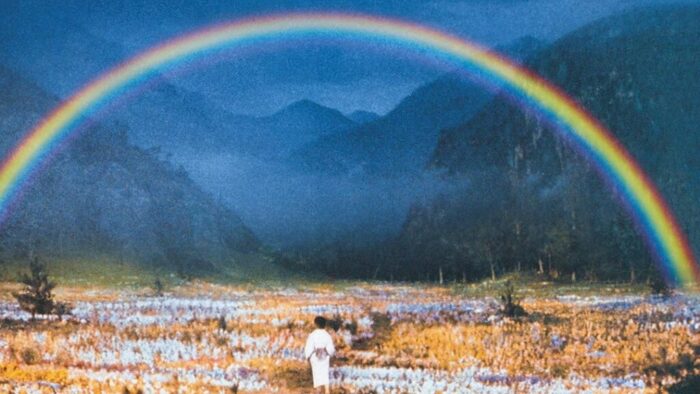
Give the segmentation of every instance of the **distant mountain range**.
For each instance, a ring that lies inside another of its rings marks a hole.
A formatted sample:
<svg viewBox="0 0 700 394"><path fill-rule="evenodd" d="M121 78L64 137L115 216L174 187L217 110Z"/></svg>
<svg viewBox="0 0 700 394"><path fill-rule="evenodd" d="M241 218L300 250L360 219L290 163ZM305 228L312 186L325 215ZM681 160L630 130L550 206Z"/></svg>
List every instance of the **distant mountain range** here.
<svg viewBox="0 0 700 394"><path fill-rule="evenodd" d="M471 83L466 76L451 73L419 89L384 117L364 110L344 115L338 111L307 100L297 101L269 116L244 116L231 113L200 94L175 85L166 78L157 79L144 89L109 108L99 119L108 127L126 129L130 143L143 149L159 148L166 160L183 167L197 184L235 210L263 241L277 245L303 245L312 247L351 235L362 238L382 238L397 232L411 202L444 187L422 173L442 128L455 125L469 118L491 96L482 87ZM55 58L56 67L48 72L69 76L74 69L96 69L95 74L117 63L127 51L115 44L104 40L77 26L66 25L63 21L52 21L55 34L71 37L71 42L89 42L90 46L80 50L60 40L55 43L56 53L40 54L30 46L25 51L47 61ZM27 57L11 58L11 64L34 78L45 80L43 73L46 67L32 63ZM519 58L529 55L543 44L527 37L511 46ZM54 88L58 94L68 94L71 78L65 77L66 82ZM62 63L60 54L63 50L76 55ZM7 45L19 45L10 39Z"/></svg>
<svg viewBox="0 0 700 394"><path fill-rule="evenodd" d="M469 75L454 71L420 87L399 103L397 107L382 117L342 134L334 134L322 137L294 153L292 160L306 170L337 174L360 173L382 176L402 176L408 173L414 174L423 170L434 149L441 130L455 126L470 119L494 94L470 79ZM525 37L507 46L496 50L517 61L530 57L544 47L543 43L531 37Z"/></svg>
<svg viewBox="0 0 700 394"><path fill-rule="evenodd" d="M70 258L94 258L97 264L101 259L124 261L150 267L158 267L185 275L216 272L221 269L233 271L253 261L265 266L269 259L260 252L260 243L238 216L201 190L182 169L174 166L153 153L129 144L126 129L97 125L84 132L63 151L37 177L25 191L22 198L0 229L0 259L5 261L22 260L32 253L51 260ZM0 67L0 146L4 155L34 123L58 103L57 99L9 69Z"/></svg>

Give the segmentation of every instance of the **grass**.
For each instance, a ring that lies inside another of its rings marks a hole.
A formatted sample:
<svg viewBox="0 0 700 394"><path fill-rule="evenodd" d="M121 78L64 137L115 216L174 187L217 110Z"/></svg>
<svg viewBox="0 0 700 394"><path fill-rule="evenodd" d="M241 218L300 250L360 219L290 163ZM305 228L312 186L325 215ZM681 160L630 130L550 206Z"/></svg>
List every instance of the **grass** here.
<svg viewBox="0 0 700 394"><path fill-rule="evenodd" d="M160 270L129 262L120 262L110 258L76 258L72 259L50 260L47 263L47 269L51 279L62 285L91 287L136 288L151 285L157 276L167 276L167 271ZM7 282L15 282L19 274L28 270L28 263L15 261L13 262L3 263L0 272L0 281Z"/></svg>
<svg viewBox="0 0 700 394"><path fill-rule="evenodd" d="M244 381L256 373L269 384L260 393L276 387L282 392L301 394L310 391L311 382L308 363L297 352L302 349L315 313L299 307L310 305L324 307L332 315L335 306L347 306L340 316L347 321L371 320L371 324L360 327L360 336L345 344L343 334L331 331L338 352L333 362L335 367L353 367L344 375L348 380L336 381L336 392L362 392L358 385L370 368L411 368L421 374L440 373L432 378L436 381L455 378L448 374L472 367L488 367L485 379L502 375L509 380L498 384L517 392L528 377L537 377L545 382L559 378L568 383L585 385L599 378L622 378L637 376L645 381L649 390L664 388L699 370L700 364L695 363L698 346L697 337L682 324L667 325L666 307L644 301L626 308L610 311L554 299L528 299L522 302L530 314L519 321L507 319L491 323L459 312L448 315L418 309L412 314L390 316L385 313L389 305L399 304L442 303L446 306L464 300L453 286L413 286L358 282L339 282L347 296L339 295L335 284L313 283L298 293L278 293L262 288L251 289L251 297L241 294L240 287L214 284L196 280L174 290L177 295L197 294L202 301L197 319L178 322L168 318L187 315L187 308L143 306L132 303L127 308L100 306L109 315L126 316L162 314L164 320L122 327L99 323L90 315L79 317L87 321L56 321L20 322L0 327L0 340L10 345L1 352L7 365L0 368L0 379L24 382L41 380L94 392L106 391L91 374L104 367L101 360L89 361L82 352L120 354L138 348L139 354L156 354L166 339L173 346L185 349L176 359L156 357L139 359L138 371L167 373L164 391L212 392L216 390L200 376L203 369L224 368L234 365L242 371L238 376ZM253 304L241 308L241 314L227 320L227 331L220 330L220 311L206 307L208 297L242 296ZM120 373L132 367L119 361L110 367L118 376L119 387L131 383L129 375ZM88 303L94 301L93 292L75 289L76 298ZM121 291L112 292L113 301L130 298L139 292ZM189 359L188 346L196 346L199 356ZM36 360L37 351L50 356L49 361ZM174 377L185 372L192 380L180 381ZM389 384L375 375L372 385ZM277 319L288 319L296 324L276 324ZM362 294L352 294L358 286L363 289ZM270 314L257 314L272 309L277 310ZM695 388L689 380L684 387ZM292 351L283 358L281 351ZM467 380L478 383L479 377Z"/></svg>
<svg viewBox="0 0 700 394"><path fill-rule="evenodd" d="M153 287L155 280L160 279L166 289L183 285L190 281L199 280L215 284L244 284L281 285L290 281L298 281L304 279L272 263L272 258L266 255L257 253L241 254L232 255L230 262L223 262L215 265L216 271L196 273L184 278L172 267L154 266L137 262L121 261L113 257L84 257L53 259L47 259L47 267L50 278L61 286L132 290ZM28 263L23 261L0 262L0 283L15 283L22 272L28 272Z"/></svg>
<svg viewBox="0 0 700 394"><path fill-rule="evenodd" d="M451 284L450 288L454 294L472 298L477 298L493 296L500 293L509 280L513 284L519 298L549 298L566 295L589 296L636 295L649 293L649 287L646 283L596 282L583 281L575 283L553 281L534 274L524 273L514 273L500 276L496 281L486 280L481 282L465 284L459 283Z"/></svg>
<svg viewBox="0 0 700 394"><path fill-rule="evenodd" d="M166 292L204 283L214 286L232 286L252 290L291 288L318 291L352 293L353 288L380 285L387 282L350 280L330 280L326 277L292 272L274 263L274 255L270 253L240 254L232 257L230 262L215 265L216 272L197 274L184 279L172 268L151 266L127 261L119 261L112 257L79 258L55 260L49 260L47 265L50 278L62 288L110 290L138 290L145 295L153 291L155 279L160 279ZM441 288L455 296L470 298L497 297L508 280L513 284L518 298L542 299L566 295L589 296L612 296L650 294L650 286L645 283L596 282L582 281L575 283L553 281L533 273L522 272L503 275L494 281L488 280L472 283L452 283L442 286L435 283L423 282L391 283L395 286L407 286L413 289ZM0 288L14 288L20 273L28 271L28 263L21 261L0 263ZM700 289L683 289L687 292L696 292Z"/></svg>

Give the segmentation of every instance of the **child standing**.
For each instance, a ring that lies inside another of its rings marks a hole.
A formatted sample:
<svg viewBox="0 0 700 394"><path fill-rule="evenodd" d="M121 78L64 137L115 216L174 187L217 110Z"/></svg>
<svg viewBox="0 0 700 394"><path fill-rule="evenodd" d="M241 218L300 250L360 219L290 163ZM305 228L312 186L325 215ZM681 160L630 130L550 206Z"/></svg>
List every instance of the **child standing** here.
<svg viewBox="0 0 700 394"><path fill-rule="evenodd" d="M306 358L311 364L314 388L324 387L324 393L329 394L330 392L329 378L330 372L330 358L335 352L335 348L331 336L325 329L326 323L326 319L321 316L318 316L313 320L317 328L308 336L305 347L304 353Z"/></svg>

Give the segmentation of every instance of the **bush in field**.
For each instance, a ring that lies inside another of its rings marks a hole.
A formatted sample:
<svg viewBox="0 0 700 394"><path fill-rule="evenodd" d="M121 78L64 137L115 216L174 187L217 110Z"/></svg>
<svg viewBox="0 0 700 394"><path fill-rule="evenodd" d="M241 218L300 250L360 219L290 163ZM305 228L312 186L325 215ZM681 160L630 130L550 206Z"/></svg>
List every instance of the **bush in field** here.
<svg viewBox="0 0 700 394"><path fill-rule="evenodd" d="M123 394L143 394L144 392L141 388L126 386L125 386L123 390Z"/></svg>
<svg viewBox="0 0 700 394"><path fill-rule="evenodd" d="M66 315L70 315L72 312L72 305L66 302L56 302L55 305L53 312L59 317L59 320L62 320L63 316Z"/></svg>
<svg viewBox="0 0 700 394"><path fill-rule="evenodd" d="M668 392L672 394L694 394L700 392L700 375L690 375L681 381L673 385L668 388Z"/></svg>
<svg viewBox="0 0 700 394"><path fill-rule="evenodd" d="M227 331L227 323L226 319L224 315L222 315L218 318L217 323L217 328L222 331Z"/></svg>
<svg viewBox="0 0 700 394"><path fill-rule="evenodd" d="M30 347L23 348L20 353L20 356L23 362L28 365L33 365L39 362L41 358L39 353L36 348Z"/></svg>
<svg viewBox="0 0 700 394"><path fill-rule="evenodd" d="M391 334L392 329L390 316L386 313L381 313L375 312L370 315L372 322L372 330L374 334L373 342L377 345L386 340Z"/></svg>
<svg viewBox="0 0 700 394"><path fill-rule="evenodd" d="M154 295L157 297L162 297L164 294L164 286L160 278L156 278L153 284Z"/></svg>
<svg viewBox="0 0 700 394"><path fill-rule="evenodd" d="M505 284L503 289L499 297L501 305L501 314L507 317L514 318L521 317L527 315L526 311L524 309L516 298L515 290L514 286L509 279Z"/></svg>
<svg viewBox="0 0 700 394"><path fill-rule="evenodd" d="M344 328L349 331L352 335L356 335L358 331L358 325L357 320L353 318L352 320L344 325Z"/></svg>
<svg viewBox="0 0 700 394"><path fill-rule="evenodd" d="M649 284L650 290L652 295L658 295L664 297L669 297L672 293L672 289L663 277L658 275L650 279Z"/></svg>
<svg viewBox="0 0 700 394"><path fill-rule="evenodd" d="M281 361L270 366L269 375L269 380L279 383L288 389L306 389L313 386L313 384L310 366L307 362L295 361Z"/></svg>
<svg viewBox="0 0 700 394"><path fill-rule="evenodd" d="M21 309L30 313L33 320L36 314L44 315L54 313L55 303L52 292L56 285L54 282L49 281L45 265L36 258L30 260L30 274L22 274L20 278L20 282L23 286L22 290L12 294L18 302Z"/></svg>
<svg viewBox="0 0 700 394"><path fill-rule="evenodd" d="M336 332L342 328L343 323L343 319L341 315L337 313L332 317L332 318L328 320L327 325Z"/></svg>

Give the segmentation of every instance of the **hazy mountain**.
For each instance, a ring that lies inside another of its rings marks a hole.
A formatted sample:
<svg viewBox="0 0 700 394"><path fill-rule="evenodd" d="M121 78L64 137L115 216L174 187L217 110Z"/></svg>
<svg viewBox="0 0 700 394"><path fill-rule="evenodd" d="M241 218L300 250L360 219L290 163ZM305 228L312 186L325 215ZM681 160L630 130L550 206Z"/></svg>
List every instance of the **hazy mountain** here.
<svg viewBox="0 0 700 394"><path fill-rule="evenodd" d="M343 134L324 137L295 153L292 160L304 168L324 172L347 174L348 173L364 173L394 176L405 173L414 173L423 169L435 147L440 130L457 125L471 118L494 95L482 86L471 80L469 75L453 71L417 89L385 116ZM514 59L524 59L535 53L542 47L542 43L530 37L526 37L499 51Z"/></svg>
<svg viewBox="0 0 700 394"><path fill-rule="evenodd" d="M292 151L322 136L333 134L353 127L357 124L337 111L306 100L297 101L269 116L255 117L232 114L216 105L199 94L179 88L169 83L161 83L135 97L132 101L118 107L104 118L128 125L134 144L143 147L159 147L174 155L173 160L180 163L183 156L226 153L250 155L263 159L284 159Z"/></svg>
<svg viewBox="0 0 700 394"><path fill-rule="evenodd" d="M300 100L289 105L269 116L258 117L242 116L229 116L218 119L220 127L227 130L221 134L218 141L220 150L230 153L244 153L263 159L284 160L293 151L310 142L322 137L339 133L355 127L357 124L337 110L329 108L308 100Z"/></svg>
<svg viewBox="0 0 700 394"><path fill-rule="evenodd" d="M319 137L356 126L356 123L335 110L304 100L292 104L273 115L259 118L235 115L217 105L198 92L193 92L178 86L163 75L156 76L114 102L100 114L100 120L127 126L131 142L143 148L160 147L173 155L173 160L186 163L195 155L205 152L229 152L278 157ZM118 44L102 38L80 26L52 15L35 15L29 24L15 26L12 34L1 34L3 44L0 48L0 55L4 54L3 63L27 76L42 88L58 97L66 97L86 82L85 77L93 78L125 60L128 52ZM37 31L46 33L34 41L26 42L24 36ZM10 10L10 18L13 12L21 13L26 11ZM45 49L47 43L51 44L51 52ZM186 160L181 160L180 154L189 156ZM20 51L24 56L15 56ZM41 28L33 24L43 24Z"/></svg>
<svg viewBox="0 0 700 394"><path fill-rule="evenodd" d="M357 110L347 115L348 118L354 121L359 124L363 124L371 122L380 118L381 117L379 114L369 111Z"/></svg>
<svg viewBox="0 0 700 394"><path fill-rule="evenodd" d="M58 100L54 97L44 92L39 86L16 74L4 66L0 65L0 110L0 155L4 157L25 132L35 125Z"/></svg>
<svg viewBox="0 0 700 394"><path fill-rule="evenodd" d="M430 250L432 260L453 266L468 266L478 260L475 244L488 244L478 236L489 230L519 250L499 250L495 260L512 268L516 262L535 266L537 261L551 259L555 249L565 257L559 270L611 277L633 274L647 268L649 257L640 236L635 233L628 217L616 200L617 192L604 185L590 164L553 132L552 127L512 104L506 97L498 97L469 121L442 133L431 161L432 167L446 170L454 176L471 178L474 184L469 194L453 200L442 200L413 211L404 228L400 245L421 245L415 249ZM700 121L700 80L695 77L700 56L700 7L670 7L638 11L604 19L571 33L529 61L529 67L566 91L606 125L641 164L661 189L696 248L700 243L700 212L696 203L700 195L700 160L697 154L700 144L697 128ZM424 259L425 255L416 252L404 254L404 263Z"/></svg>
<svg viewBox="0 0 700 394"><path fill-rule="evenodd" d="M0 250L4 260L22 259L31 251L53 259L78 257L105 258L167 268L186 274L206 271L211 272L217 268L235 268L237 264L255 260L264 264L264 258L258 253L259 243L238 216L201 190L184 171L163 160L155 154L132 145L127 141L127 129L97 125L82 133L51 161L24 192L23 197L0 228ZM57 100L20 76L5 68L0 68L0 143L4 153L42 116L57 104Z"/></svg>

